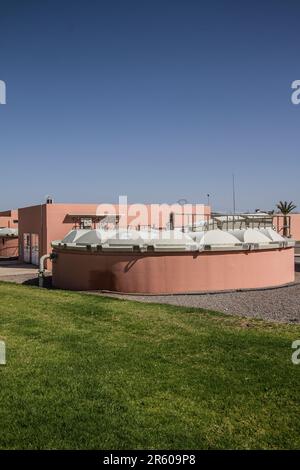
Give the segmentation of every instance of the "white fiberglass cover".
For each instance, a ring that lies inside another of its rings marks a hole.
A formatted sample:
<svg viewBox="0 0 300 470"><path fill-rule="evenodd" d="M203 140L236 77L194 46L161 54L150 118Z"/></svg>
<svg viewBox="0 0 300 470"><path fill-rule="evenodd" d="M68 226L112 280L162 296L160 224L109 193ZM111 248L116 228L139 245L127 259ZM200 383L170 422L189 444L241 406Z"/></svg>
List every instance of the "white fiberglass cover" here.
<svg viewBox="0 0 300 470"><path fill-rule="evenodd" d="M114 236L116 230L91 229L93 230L88 230L88 231L77 238L76 239L76 243L80 245L85 245L100 244L107 240L108 237L113 236Z"/></svg>
<svg viewBox="0 0 300 470"><path fill-rule="evenodd" d="M245 230L244 235L244 239L245 243L268 243L270 242L270 238L268 237L260 231L255 229L249 228Z"/></svg>
<svg viewBox="0 0 300 470"><path fill-rule="evenodd" d="M248 229L240 229L232 230L229 232L241 241L241 242L248 243L270 243L270 238L258 229L246 228Z"/></svg>
<svg viewBox="0 0 300 470"><path fill-rule="evenodd" d="M259 229L261 233L262 233L268 237L269 237L271 241L276 241L280 242L285 241L284 237L280 235L280 234L270 227L265 228Z"/></svg>
<svg viewBox="0 0 300 470"><path fill-rule="evenodd" d="M145 244L154 246L155 250L165 250L170 251L174 250L185 251L196 251L198 248L197 243L186 233L184 233L180 230L163 230L159 232L159 238L157 239L145 240Z"/></svg>
<svg viewBox="0 0 300 470"><path fill-rule="evenodd" d="M239 243L239 241L235 236L230 233L226 231L223 231L219 229L215 229L215 230L208 231L204 233L199 242L200 245L235 245Z"/></svg>
<svg viewBox="0 0 300 470"><path fill-rule="evenodd" d="M122 240L141 240L143 239L142 234L143 232L140 231L135 229L125 230L127 229L120 229L118 230L117 230L112 238L114 238Z"/></svg>
<svg viewBox="0 0 300 470"><path fill-rule="evenodd" d="M159 231L159 239L162 240L177 240L182 241L189 242L192 240L189 233L184 232L183 233L181 229L176 229L174 230L163 230Z"/></svg>
<svg viewBox="0 0 300 470"><path fill-rule="evenodd" d="M115 230L108 231L100 229L73 229L63 238L62 243L66 244L71 243L79 244L84 245L97 244L101 243L106 240L109 235L112 236L115 232Z"/></svg>
<svg viewBox="0 0 300 470"><path fill-rule="evenodd" d="M107 242L110 243L116 240L125 240L129 243L136 243L149 245L150 244L155 244L155 245L168 243L175 244L189 244L194 243L190 236L180 230L160 230L148 230L142 230L141 231L135 230L120 230L115 233L113 237L108 236Z"/></svg>
<svg viewBox="0 0 300 470"><path fill-rule="evenodd" d="M246 229L232 229L228 230L228 232L237 238L240 242L244 242L244 233Z"/></svg>
<svg viewBox="0 0 300 470"><path fill-rule="evenodd" d="M143 240L139 231L134 229L130 230L122 229L118 229L120 230L108 230L107 232L107 236L105 239L105 243L115 245L119 243L128 245L133 244L135 245L138 244L140 245L143 244Z"/></svg>
<svg viewBox="0 0 300 470"><path fill-rule="evenodd" d="M190 235L191 239L198 243L199 243L202 238L206 232L204 231L198 231L194 232L189 232L189 237Z"/></svg>
<svg viewBox="0 0 300 470"><path fill-rule="evenodd" d="M69 243L75 243L78 238L83 235L89 232L89 229L73 229L63 238L61 242L66 244Z"/></svg>
<svg viewBox="0 0 300 470"><path fill-rule="evenodd" d="M1 237L10 236L17 236L18 234L18 229L14 228L1 228L0 231L0 235Z"/></svg>

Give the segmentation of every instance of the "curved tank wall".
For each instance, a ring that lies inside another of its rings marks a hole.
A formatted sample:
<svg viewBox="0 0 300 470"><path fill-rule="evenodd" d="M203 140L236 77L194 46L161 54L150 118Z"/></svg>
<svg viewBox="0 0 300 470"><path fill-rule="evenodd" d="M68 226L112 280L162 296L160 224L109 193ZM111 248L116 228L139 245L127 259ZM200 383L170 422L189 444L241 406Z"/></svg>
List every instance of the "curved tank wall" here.
<svg viewBox="0 0 300 470"><path fill-rule="evenodd" d="M53 263L53 287L74 290L106 290L127 293L166 294L229 290L234 289L250 289L283 285L294 281L294 247L252 250L216 251L154 252L118 252L82 250L53 246L53 251L57 256Z"/></svg>
<svg viewBox="0 0 300 470"><path fill-rule="evenodd" d="M0 231L0 258L17 258L18 256L19 251L18 246L18 236L17 229L9 228L1 228Z"/></svg>
<svg viewBox="0 0 300 470"><path fill-rule="evenodd" d="M18 238L13 238L1 237L0 235L0 258L17 258L18 256Z"/></svg>

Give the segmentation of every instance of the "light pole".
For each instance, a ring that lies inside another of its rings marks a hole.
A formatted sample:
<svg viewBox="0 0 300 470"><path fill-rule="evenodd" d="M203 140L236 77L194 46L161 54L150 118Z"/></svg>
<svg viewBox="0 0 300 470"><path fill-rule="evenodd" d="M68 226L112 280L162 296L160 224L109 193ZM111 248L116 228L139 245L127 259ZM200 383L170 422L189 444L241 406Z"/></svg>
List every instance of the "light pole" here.
<svg viewBox="0 0 300 470"><path fill-rule="evenodd" d="M232 177L232 189L233 205L233 213L235 216L236 210L236 200L235 183L235 176L233 172Z"/></svg>

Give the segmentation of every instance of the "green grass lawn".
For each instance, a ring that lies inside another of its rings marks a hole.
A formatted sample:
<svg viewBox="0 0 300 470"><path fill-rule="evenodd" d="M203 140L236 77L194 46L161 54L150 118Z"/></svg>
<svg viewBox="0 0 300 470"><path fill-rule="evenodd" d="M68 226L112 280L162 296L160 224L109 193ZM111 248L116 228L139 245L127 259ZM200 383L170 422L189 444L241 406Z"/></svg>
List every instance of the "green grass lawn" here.
<svg viewBox="0 0 300 470"><path fill-rule="evenodd" d="M299 392L300 367L291 363L291 341L300 338L300 327L294 325L288 326L255 321L199 310L152 304L145 304L74 293L0 283L0 338L5 340L7 347L7 365L0 368L0 449L144 449L287 448L300 448Z"/></svg>

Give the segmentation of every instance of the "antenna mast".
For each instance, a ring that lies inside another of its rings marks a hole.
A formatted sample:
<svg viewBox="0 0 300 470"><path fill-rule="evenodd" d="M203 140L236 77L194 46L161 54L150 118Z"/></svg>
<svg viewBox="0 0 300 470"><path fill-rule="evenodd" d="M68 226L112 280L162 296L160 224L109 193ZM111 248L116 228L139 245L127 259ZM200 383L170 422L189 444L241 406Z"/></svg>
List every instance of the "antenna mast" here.
<svg viewBox="0 0 300 470"><path fill-rule="evenodd" d="M237 213L236 212L236 202L235 185L235 176L233 172L232 177L232 189L233 205L233 214Z"/></svg>

